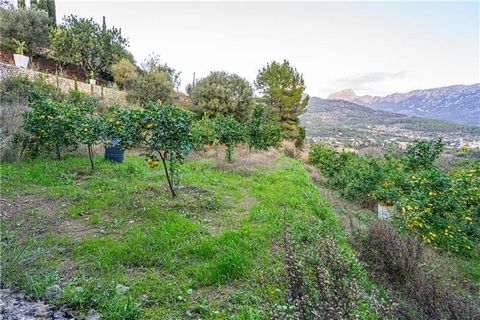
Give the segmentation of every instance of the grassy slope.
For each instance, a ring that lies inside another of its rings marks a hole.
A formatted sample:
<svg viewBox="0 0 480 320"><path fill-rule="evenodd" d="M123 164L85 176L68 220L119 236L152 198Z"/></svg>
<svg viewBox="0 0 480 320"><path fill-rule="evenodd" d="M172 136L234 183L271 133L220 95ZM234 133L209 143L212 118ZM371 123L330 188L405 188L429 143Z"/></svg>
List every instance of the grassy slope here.
<svg viewBox="0 0 480 320"><path fill-rule="evenodd" d="M67 303L80 313L93 308L109 319L120 319L140 316L149 319L175 319L196 316L206 319L262 319L266 314L265 299L280 300L277 288L282 287L283 255L277 248L285 222L298 234L312 232L336 238L350 260L352 254L327 204L319 195L300 162L280 157L269 170L260 169L251 174L215 169L209 160L191 160L184 166L180 196L172 201L160 170L150 170L138 156L128 156L124 164L113 164L100 160L95 173L86 172L87 159L73 156L64 161L39 160L17 164L2 163L2 197L21 206L18 213L10 213L2 223L3 255L3 286L13 286L39 297L44 296L46 287L55 283L64 283L64 293L55 303ZM355 263L354 273L363 287L368 287L369 283L360 267ZM118 293L117 284L129 286L127 293Z"/></svg>

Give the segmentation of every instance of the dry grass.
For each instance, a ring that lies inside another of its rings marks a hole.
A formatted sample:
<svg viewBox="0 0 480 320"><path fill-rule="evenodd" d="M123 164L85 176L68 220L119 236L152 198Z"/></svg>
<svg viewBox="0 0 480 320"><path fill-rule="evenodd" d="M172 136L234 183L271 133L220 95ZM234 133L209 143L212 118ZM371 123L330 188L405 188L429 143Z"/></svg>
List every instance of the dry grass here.
<svg viewBox="0 0 480 320"><path fill-rule="evenodd" d="M236 148L234 161L230 163L225 160L225 149L220 146L214 146L203 152L194 152L189 156L194 159L206 159L213 160L213 168L230 172L235 172L243 174L250 174L258 169L271 167L280 153L273 148L266 151L261 151L253 150L249 153L248 148L241 146Z"/></svg>

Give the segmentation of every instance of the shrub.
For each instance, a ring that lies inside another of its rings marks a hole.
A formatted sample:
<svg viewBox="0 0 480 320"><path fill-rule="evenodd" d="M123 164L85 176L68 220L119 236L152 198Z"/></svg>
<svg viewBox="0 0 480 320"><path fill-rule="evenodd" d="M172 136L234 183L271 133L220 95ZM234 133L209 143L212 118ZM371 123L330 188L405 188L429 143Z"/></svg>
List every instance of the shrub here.
<svg viewBox="0 0 480 320"><path fill-rule="evenodd" d="M339 153L334 150L334 149L323 144L316 144L312 146L309 155L309 161L320 169L322 173L326 176L331 178L337 174L353 159L354 155L353 153L343 151Z"/></svg>
<svg viewBox="0 0 480 320"><path fill-rule="evenodd" d="M174 89L170 74L164 71L152 70L144 73L137 77L133 83L131 89L128 93L127 99L132 102L136 102L143 106L144 106L149 102L171 103L173 99Z"/></svg>
<svg viewBox="0 0 480 320"><path fill-rule="evenodd" d="M280 143L281 139L281 132L280 128L273 123L266 120L265 107L261 105L258 105L254 108L251 119L246 123L246 141L250 149L254 148L258 150L266 150L270 147L278 147Z"/></svg>
<svg viewBox="0 0 480 320"><path fill-rule="evenodd" d="M371 274L379 280L384 281L399 298L406 306L401 307L398 315L402 318L441 319L474 319L480 310L474 299L464 292L464 288L459 287L449 280L442 276L440 271L435 269L440 267L427 261L423 246L420 240L398 233L388 224L384 222L378 222L369 226L365 232L355 231L352 241L359 253L359 257L367 266ZM410 314L411 305L422 314Z"/></svg>
<svg viewBox="0 0 480 320"><path fill-rule="evenodd" d="M0 8L0 45L5 48L12 49L14 45L13 41L16 40L25 43L26 52L35 54L39 52L40 49L46 47L48 43L49 19L47 12L34 9L12 9Z"/></svg>
<svg viewBox="0 0 480 320"><path fill-rule="evenodd" d="M20 145L16 141L16 137L22 134L21 126L24 112L29 109L24 104L10 104L6 105L2 104L0 107L0 160L12 160L20 158Z"/></svg>
<svg viewBox="0 0 480 320"><path fill-rule="evenodd" d="M298 234L288 231L288 225L284 232L282 242L283 264L284 270L283 274L285 301L271 307L270 319L363 319L376 318L366 306L368 299L367 294L363 292L358 284L361 275L358 271L357 263L355 259L349 255L337 241L331 237L320 236L311 228ZM382 300L381 305L385 304Z"/></svg>
<svg viewBox="0 0 480 320"><path fill-rule="evenodd" d="M421 140L417 140L413 143L408 146L405 160L408 167L412 170L422 169L426 169L432 167L435 161L443 151L444 144L441 138L435 141Z"/></svg>
<svg viewBox="0 0 480 320"><path fill-rule="evenodd" d="M111 71L115 81L120 87L120 88L124 89L128 86L132 84L132 83L138 76L137 70L135 66L128 59L124 58L115 64L111 66Z"/></svg>
<svg viewBox="0 0 480 320"><path fill-rule="evenodd" d="M476 248L480 238L480 197L480 178L477 168L466 168L450 174L444 173L434 168L422 171L411 177L404 194L397 203L401 211L399 218L400 226L420 236L425 242L442 249L466 256L477 256Z"/></svg>
<svg viewBox="0 0 480 320"><path fill-rule="evenodd" d="M368 156L357 157L353 157L347 162L340 158L340 163L348 163L340 172L331 178L330 182L340 193L344 198L351 200L355 200L367 205L375 200L375 192L383 180L381 165L377 160L367 155ZM348 158L347 153L342 153L340 154L347 158Z"/></svg>
<svg viewBox="0 0 480 320"><path fill-rule="evenodd" d="M244 130L243 125L235 120L232 116L226 117L221 116L215 119L215 124L214 129L217 140L222 144L226 146L226 160L229 162L233 162L234 150L237 144L243 141L244 134Z"/></svg>
<svg viewBox="0 0 480 320"><path fill-rule="evenodd" d="M56 100L60 100L64 97L59 89L49 84L40 76L38 76L31 80L25 75L13 75L0 81L0 103L5 104L15 103L16 104L27 104L29 95L32 95L43 98L48 98Z"/></svg>
<svg viewBox="0 0 480 320"><path fill-rule="evenodd" d="M233 116L237 121L244 122L249 118L253 104L253 90L248 81L235 74L230 74L226 72L211 72L209 76L199 80L195 85L188 90L190 96L192 100L193 108L201 114L209 117L228 116Z"/></svg>
<svg viewBox="0 0 480 320"><path fill-rule="evenodd" d="M215 141L215 121L207 117L203 117L203 118L195 122L192 128L192 132L193 146L194 150L201 151L205 151L205 145L212 145Z"/></svg>

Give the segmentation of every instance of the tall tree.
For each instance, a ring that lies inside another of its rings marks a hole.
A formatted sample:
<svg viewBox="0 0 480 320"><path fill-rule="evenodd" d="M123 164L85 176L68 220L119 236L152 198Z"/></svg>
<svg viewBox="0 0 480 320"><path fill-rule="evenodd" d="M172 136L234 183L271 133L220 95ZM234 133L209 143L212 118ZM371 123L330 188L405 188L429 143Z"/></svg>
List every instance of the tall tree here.
<svg viewBox="0 0 480 320"><path fill-rule="evenodd" d="M262 93L264 102L268 107L274 118L280 125L284 138L291 139L297 139L301 134L301 130L298 117L305 112L309 99L308 95L304 95L305 87L303 76L286 60L281 63L274 61L268 64L259 71L255 83L256 88Z"/></svg>
<svg viewBox="0 0 480 320"><path fill-rule="evenodd" d="M197 81L195 85L188 88L188 92L192 100L193 106L195 110L203 115L210 117L225 116L233 116L237 121L244 122L249 119L253 105L253 90L248 81L235 74L230 74L226 72L211 72L210 75Z"/></svg>
<svg viewBox="0 0 480 320"><path fill-rule="evenodd" d="M49 23L50 26L56 26L56 11L55 0L40 0L36 1L31 1L30 4L31 8L45 11L48 15L50 20Z"/></svg>
<svg viewBox="0 0 480 320"><path fill-rule="evenodd" d="M50 43L58 58L63 62L75 63L80 65L89 73L88 76L93 76L99 72L108 72L110 66L118 61L127 55L125 48L129 43L121 34L121 30L114 27L105 30L98 24L91 19L82 18L72 15L65 18L63 23L50 33Z"/></svg>

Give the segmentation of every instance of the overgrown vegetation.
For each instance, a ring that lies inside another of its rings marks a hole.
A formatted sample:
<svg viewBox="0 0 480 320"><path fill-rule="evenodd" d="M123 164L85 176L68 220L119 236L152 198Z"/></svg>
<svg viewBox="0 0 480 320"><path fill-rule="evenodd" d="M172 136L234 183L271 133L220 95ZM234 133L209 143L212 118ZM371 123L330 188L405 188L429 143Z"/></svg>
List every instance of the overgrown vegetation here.
<svg viewBox="0 0 480 320"><path fill-rule="evenodd" d="M399 212L395 218L399 226L421 237L424 241L434 247L462 255L477 257L480 234L480 201L478 197L480 193L479 160L464 162L462 167L448 172L441 170L435 163L442 150L442 141L438 141L419 141L409 146L405 153L393 152L381 156L359 155L343 151L338 152L329 147L318 145L311 148L310 161L321 169L323 174L329 178L328 183L347 199L354 200L367 204L377 201L395 205Z"/></svg>
<svg viewBox="0 0 480 320"><path fill-rule="evenodd" d="M445 261L441 258L431 254L420 240L397 232L387 222L376 222L369 225L365 231L355 230L352 242L359 253L359 257L367 266L373 278L389 287L398 306L396 311L397 317L403 318L428 319L473 319L480 314L478 291L478 287L474 285L459 265L461 261L456 262L457 266L456 274L452 274L447 271L449 262Z"/></svg>

